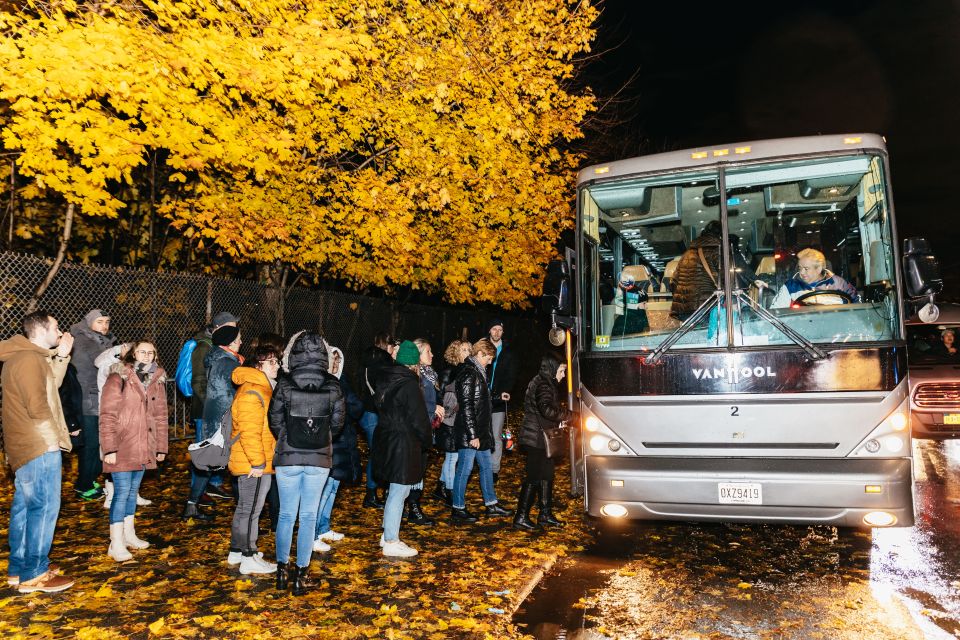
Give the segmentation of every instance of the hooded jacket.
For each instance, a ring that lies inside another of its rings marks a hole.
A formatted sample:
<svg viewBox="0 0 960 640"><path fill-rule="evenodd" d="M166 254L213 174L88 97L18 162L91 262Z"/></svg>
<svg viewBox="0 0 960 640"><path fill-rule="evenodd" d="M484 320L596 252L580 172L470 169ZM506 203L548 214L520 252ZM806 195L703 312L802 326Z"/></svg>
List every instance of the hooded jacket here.
<svg viewBox="0 0 960 640"><path fill-rule="evenodd" d="M484 372L472 356L465 361L464 365L458 372L455 381L455 387L458 409L454 425L454 443L457 449L470 448L470 441L478 438L480 442L479 450L494 450L494 441L492 427L492 413L490 392Z"/></svg>
<svg viewBox="0 0 960 640"><path fill-rule="evenodd" d="M96 358L105 350L116 344L116 337L111 333L101 334L92 330L90 326L96 319L106 315L98 309L93 309L83 319L70 327L70 332L75 340L71 354L73 363L77 370L78 379L83 390L83 415L99 415L99 402L100 392L98 384L98 369L95 363Z"/></svg>
<svg viewBox="0 0 960 640"><path fill-rule="evenodd" d="M361 361L362 367L360 397L363 402L365 411L375 413L377 409L374 400L376 381L381 370L394 364L393 360L388 352L376 346L370 346L363 354Z"/></svg>
<svg viewBox="0 0 960 640"><path fill-rule="evenodd" d="M330 476L339 481L354 484L359 481L361 473L359 452L357 448L357 438L356 431L352 423L359 420L362 416L364 410L363 403L352 390L346 379L342 375L345 364L345 359L340 348L329 346L328 351L331 367L334 353L339 353L341 360L340 372L331 374L337 378L344 397L346 416L345 425L339 436L333 439L333 457Z"/></svg>
<svg viewBox="0 0 960 640"><path fill-rule="evenodd" d="M542 362L540 370L528 385L524 400L524 417L523 422L518 440L521 445L532 448L543 449L545 445L541 434L544 428L556 428L561 421L569 420L573 414L561 404L556 377L558 363Z"/></svg>
<svg viewBox="0 0 960 640"><path fill-rule="evenodd" d="M144 385L135 372L132 364L120 363L113 366L104 386L100 409L100 447L103 455L116 452L117 458L114 464L103 463L104 472L137 471L143 467L154 470L157 466L156 454L168 452L168 413L165 384L166 375L163 369L158 367Z"/></svg>
<svg viewBox="0 0 960 640"><path fill-rule="evenodd" d="M379 482L412 485L422 481L426 467L427 452L432 443L432 431L418 377L413 371L404 365L395 364L381 370L375 390L375 400L379 415L371 455L374 478Z"/></svg>
<svg viewBox="0 0 960 640"><path fill-rule="evenodd" d="M252 468L262 468L266 474L274 473L273 459L277 442L269 428L268 411L272 396L272 387L265 373L257 368L241 366L234 369L232 373L232 381L238 388L231 408L233 429L232 436L239 439L231 446L228 468L231 473L238 476L249 474Z"/></svg>
<svg viewBox="0 0 960 640"><path fill-rule="evenodd" d="M207 391L207 378L208 372L204 361L212 348L212 327L206 327L197 333L193 339L198 343L191 354L191 385L193 393L191 397L191 417L195 419L203 417L204 408Z"/></svg>
<svg viewBox="0 0 960 640"><path fill-rule="evenodd" d="M2 415L3 442L8 461L15 472L25 464L49 451L60 449L70 452L71 444L60 401L58 389L63 380L70 358L55 357L55 350L43 348L32 343L22 334L0 342L0 362L4 363L0 377L3 392Z"/></svg>
<svg viewBox="0 0 960 640"><path fill-rule="evenodd" d="M236 390L232 380L232 374L235 369L240 366L240 360L235 354L220 347L210 349L204 361L207 372L207 387L203 415L203 437L208 437L215 433L223 417L232 405Z"/></svg>
<svg viewBox="0 0 960 640"><path fill-rule="evenodd" d="M291 338L283 357L283 365L288 374L278 380L268 412L270 429L277 442L273 467L304 465L330 468L332 462L332 442L340 433L345 423L345 402L337 379L328 372L328 354L326 341L316 333L300 332ZM295 403L301 407L308 405L310 415L331 415L326 440L330 444L320 449L298 449L289 443L287 437L287 425L289 414Z"/></svg>

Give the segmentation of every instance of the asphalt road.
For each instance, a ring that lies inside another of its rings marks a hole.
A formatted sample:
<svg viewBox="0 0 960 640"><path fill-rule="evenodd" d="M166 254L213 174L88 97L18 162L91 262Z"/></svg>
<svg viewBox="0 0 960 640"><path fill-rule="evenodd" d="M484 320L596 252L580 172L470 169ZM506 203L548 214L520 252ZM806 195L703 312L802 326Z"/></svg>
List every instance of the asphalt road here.
<svg viewBox="0 0 960 640"><path fill-rule="evenodd" d="M712 638L763 639L769 638L879 640L960 638L960 442L916 441L915 458L917 525L907 528L869 530L759 525L713 525L686 523L644 523L613 533L597 532L584 553L565 562L535 590L514 619L536 638Z"/></svg>

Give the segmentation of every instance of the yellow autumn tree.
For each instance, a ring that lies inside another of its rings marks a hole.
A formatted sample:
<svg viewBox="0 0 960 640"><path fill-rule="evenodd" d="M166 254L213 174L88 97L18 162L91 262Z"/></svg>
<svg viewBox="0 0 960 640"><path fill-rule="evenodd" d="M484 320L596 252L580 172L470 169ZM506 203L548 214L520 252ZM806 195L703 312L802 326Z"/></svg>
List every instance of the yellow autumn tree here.
<svg viewBox="0 0 960 640"><path fill-rule="evenodd" d="M23 7L0 14L0 123L4 148L17 154L18 172L30 180L22 197L57 199L76 206L82 216L115 216L125 205L116 185L136 180L134 170L156 153L167 177L160 211L200 247L212 247L237 262L281 263L305 272L338 277L359 287L410 288L441 292L451 301L493 301L507 306L524 305L572 212L572 181L578 158L567 150L593 100L568 91L577 55L588 49L596 12L588 3L556 0L503 3L492 0L338 2L334 0L137 0L88 2L27 0Z"/></svg>

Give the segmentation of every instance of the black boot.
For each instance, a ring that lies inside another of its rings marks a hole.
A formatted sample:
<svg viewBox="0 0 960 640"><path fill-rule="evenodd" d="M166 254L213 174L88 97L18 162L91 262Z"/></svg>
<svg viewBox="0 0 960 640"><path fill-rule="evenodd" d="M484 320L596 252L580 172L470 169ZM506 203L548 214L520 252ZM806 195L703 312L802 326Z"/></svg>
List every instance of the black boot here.
<svg viewBox="0 0 960 640"><path fill-rule="evenodd" d="M275 586L277 590L285 591L288 587L288 579L295 571L296 566L294 562L289 562L289 568L287 563L278 563Z"/></svg>
<svg viewBox="0 0 960 640"><path fill-rule="evenodd" d="M444 488L444 501L446 505L452 507L453 503L453 498L452 489L448 489Z"/></svg>
<svg viewBox="0 0 960 640"><path fill-rule="evenodd" d="M508 517L514 514L510 511L501 507L498 502L493 504L486 506L485 512L487 517Z"/></svg>
<svg viewBox="0 0 960 640"><path fill-rule="evenodd" d="M293 583L292 592L293 596L304 596L313 586L313 582L309 579L308 572L308 567L298 567L295 563L291 563L293 573L291 579Z"/></svg>
<svg viewBox="0 0 960 640"><path fill-rule="evenodd" d="M533 506L538 488L538 486L530 482L524 482L521 486L517 507L513 521L513 528L526 531L535 531L538 527L534 522L530 520L530 512Z"/></svg>
<svg viewBox="0 0 960 640"><path fill-rule="evenodd" d="M198 507L196 503L187 502L182 515L183 520L192 519L203 521L211 521L215 518L212 514L202 511Z"/></svg>
<svg viewBox="0 0 960 640"><path fill-rule="evenodd" d="M456 523L473 523L477 521L477 516L473 514L466 509L459 509L454 507L452 510L452 520Z"/></svg>
<svg viewBox="0 0 960 640"><path fill-rule="evenodd" d="M433 492L428 496L442 502L446 500L445 486L442 481L438 480L435 488Z"/></svg>
<svg viewBox="0 0 960 640"><path fill-rule="evenodd" d="M499 479L499 472L495 472L491 475L493 476L493 482L495 486L498 483Z"/></svg>
<svg viewBox="0 0 960 640"><path fill-rule="evenodd" d="M539 509L538 522L542 527L562 527L565 523L557 519L552 516L553 498L553 480L549 481L540 481Z"/></svg>
<svg viewBox="0 0 960 640"><path fill-rule="evenodd" d="M425 515L421 507L420 502L422 495L422 490L411 490L406 502L408 506L407 520L410 524L424 526L433 526L434 520Z"/></svg>
<svg viewBox="0 0 960 640"><path fill-rule="evenodd" d="M379 501L376 488L372 489L367 488L362 505L364 507L381 509L385 506L383 502Z"/></svg>

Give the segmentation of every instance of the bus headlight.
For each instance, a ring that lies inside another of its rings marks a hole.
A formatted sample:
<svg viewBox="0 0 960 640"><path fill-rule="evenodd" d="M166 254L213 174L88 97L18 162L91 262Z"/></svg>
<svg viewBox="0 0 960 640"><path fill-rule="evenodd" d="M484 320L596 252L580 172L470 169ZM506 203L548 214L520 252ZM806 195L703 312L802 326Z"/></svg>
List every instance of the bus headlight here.
<svg viewBox="0 0 960 640"><path fill-rule="evenodd" d="M591 415L586 418L585 423L585 429L590 432L596 432L600 430L603 426L602 422L596 417Z"/></svg>
<svg viewBox="0 0 960 640"><path fill-rule="evenodd" d="M884 439L884 444L886 448L890 451L895 453L901 451L903 448L904 442L900 437L896 436L890 436Z"/></svg>
<svg viewBox="0 0 960 640"><path fill-rule="evenodd" d="M873 457L894 456L901 456L909 452L909 398L904 398L895 409L858 444L849 455L858 457L863 456Z"/></svg>
<svg viewBox="0 0 960 640"><path fill-rule="evenodd" d="M898 411L890 416L890 426L896 431L902 431L906 429L908 425L908 418L905 412Z"/></svg>
<svg viewBox="0 0 960 640"><path fill-rule="evenodd" d="M606 447L609 440L607 437L601 435L597 435L590 438L589 442L591 450L598 452L603 450Z"/></svg>
<svg viewBox="0 0 960 640"><path fill-rule="evenodd" d="M589 406L583 406L581 412L581 431L584 453L590 455L634 455L629 445L620 435L616 433L600 418L592 413Z"/></svg>

